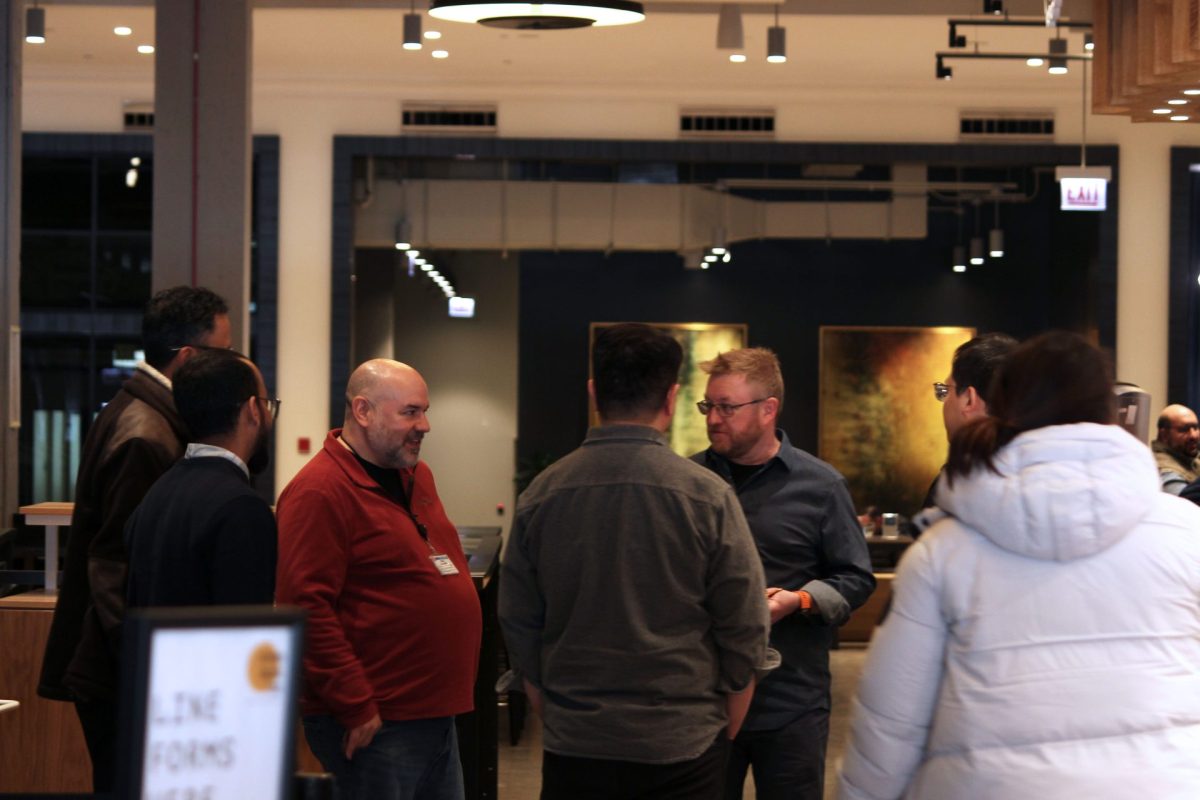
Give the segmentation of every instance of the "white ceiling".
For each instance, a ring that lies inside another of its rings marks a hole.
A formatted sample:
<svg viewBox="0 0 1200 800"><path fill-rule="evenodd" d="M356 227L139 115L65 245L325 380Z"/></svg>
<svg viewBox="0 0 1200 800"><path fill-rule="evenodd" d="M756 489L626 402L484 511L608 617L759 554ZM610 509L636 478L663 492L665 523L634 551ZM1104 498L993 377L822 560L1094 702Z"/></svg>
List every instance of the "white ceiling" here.
<svg viewBox="0 0 1200 800"><path fill-rule="evenodd" d="M646 21L625 27L539 32L517 32L425 19L425 29L437 28L444 34L438 45L451 53L444 61L430 57L431 45L416 53L399 47L405 3L364 1L347 3L260 0L254 14L254 79L259 86L294 84L375 87L477 87L481 94L492 88L623 94L696 90L747 94L759 101L776 93L852 90L863 87L887 91L948 91L977 93L983 105L991 91L1080 93L1076 76L1054 77L1014 61L955 61L953 87L934 80L934 51L947 49L947 16L968 16L979 11L978 0L927 2L874 2L797 0L785 5L779 23L787 28L789 61L782 65L765 64L765 40L773 6L742 3L748 63L732 65L715 46L717 4L692 1L649 3ZM104 5L78 0L46 3L48 43L24 48L26 77L36 80L152 80L154 56L138 55L135 45L154 41L154 9L146 3ZM1042 28L971 28L964 32L985 51L1044 51L1049 34ZM1067 1L1066 10L1091 13L1087 0ZM1041 0L1018 0L1016 9L1037 12ZM134 35L120 38L111 32L116 24L133 27ZM1082 35L1069 33L1071 53L1081 52ZM894 11L882 17L866 13L882 8Z"/></svg>

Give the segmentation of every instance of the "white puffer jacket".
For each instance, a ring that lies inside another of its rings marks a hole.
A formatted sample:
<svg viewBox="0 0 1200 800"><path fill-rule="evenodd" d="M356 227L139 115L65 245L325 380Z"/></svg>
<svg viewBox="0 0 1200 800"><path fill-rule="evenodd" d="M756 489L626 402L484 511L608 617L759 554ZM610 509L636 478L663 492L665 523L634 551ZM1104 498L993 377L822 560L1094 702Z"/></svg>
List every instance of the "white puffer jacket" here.
<svg viewBox="0 0 1200 800"><path fill-rule="evenodd" d="M840 777L838 797L997 800L1072 798L1163 800L1200 798L1200 507L1162 492L1150 450L1118 427L1076 423L1024 432L996 455L998 472L979 470L949 486L943 477L936 499L952 517L936 524L908 551L899 565L891 614L874 637L856 699L851 740Z"/></svg>

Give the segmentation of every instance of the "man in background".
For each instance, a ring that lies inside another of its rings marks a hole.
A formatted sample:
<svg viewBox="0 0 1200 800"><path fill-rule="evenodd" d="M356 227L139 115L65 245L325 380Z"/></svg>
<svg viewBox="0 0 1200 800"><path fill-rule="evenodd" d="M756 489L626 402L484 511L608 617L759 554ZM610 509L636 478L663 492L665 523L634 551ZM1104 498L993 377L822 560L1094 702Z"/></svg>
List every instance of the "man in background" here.
<svg viewBox="0 0 1200 800"><path fill-rule="evenodd" d="M278 499L279 553L276 600L308 610L302 707L305 736L314 754L335 777L342 800L393 798L420 800L461 800L464 788L454 717L472 711L482 629L479 601L458 536L439 499L430 467L419 458L423 437L430 431L428 386L416 369L393 360L375 359L356 368L347 385L344 427L330 432L322 449L290 482Z"/></svg>
<svg viewBox="0 0 1200 800"><path fill-rule="evenodd" d="M836 628L869 598L875 586L869 555L845 479L828 464L793 446L777 424L784 397L784 384L777 356L766 348L749 348L723 353L699 366L710 376L699 410L705 416L711 448L693 457L735 490L750 527L765 572L772 624L770 642L782 657L782 664L759 685L740 735L734 740L724 792L727 800L740 800L748 767L753 769L756 797L762 800L793 798L819 800L823 795L825 756L831 706L829 656Z"/></svg>
<svg viewBox="0 0 1200 800"><path fill-rule="evenodd" d="M736 734L754 690L756 669L767 665L767 609L761 566L735 496L719 479L671 451L665 434L674 414L682 352L674 338L643 324L619 324L600 331L593 348L593 379L588 385L601 419L580 447L543 471L521 495L500 582L500 616L511 661L544 725L542 800L615 800L622 798L701 800L721 797L730 738Z"/></svg>
<svg viewBox="0 0 1200 800"><path fill-rule="evenodd" d="M128 607L271 604L274 598L277 528L271 508L253 488L249 478L267 465L270 438L280 401L268 395L261 373L253 363L233 351L201 351L177 371L172 387L176 408L192 435L184 456L154 484L132 516L125 531L129 558Z"/></svg>
<svg viewBox="0 0 1200 800"><path fill-rule="evenodd" d="M118 643L116 633L124 614L126 586L126 553L123 534L128 518L154 482L182 456L189 436L172 400L171 381L178 369L200 350L232 346L227 304L217 295L204 288L178 287L159 292L149 301L143 317L142 336L145 360L137 364L134 374L92 422L83 446L73 514L64 560L64 575L44 656L38 691L43 697L74 702L91 756L94 792L107 792L113 789L117 731Z"/></svg>
<svg viewBox="0 0 1200 800"><path fill-rule="evenodd" d="M1173 404L1163 409L1157 423L1157 438L1151 445L1158 467L1163 490L1178 496L1186 486L1195 481L1200 473L1200 460L1196 457L1200 449L1200 427L1195 412L1183 405Z"/></svg>

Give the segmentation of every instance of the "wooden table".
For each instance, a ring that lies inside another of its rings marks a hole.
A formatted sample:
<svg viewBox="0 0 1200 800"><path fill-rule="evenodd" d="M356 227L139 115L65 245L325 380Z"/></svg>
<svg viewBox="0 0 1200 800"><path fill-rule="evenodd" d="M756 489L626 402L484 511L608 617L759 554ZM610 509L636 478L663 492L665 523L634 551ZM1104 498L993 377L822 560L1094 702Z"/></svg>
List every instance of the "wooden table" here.
<svg viewBox="0 0 1200 800"><path fill-rule="evenodd" d="M45 530L44 586L46 591L56 594L58 587L59 536L59 528L70 525L74 507L73 502L46 502L18 508L26 524L32 526L43 526Z"/></svg>

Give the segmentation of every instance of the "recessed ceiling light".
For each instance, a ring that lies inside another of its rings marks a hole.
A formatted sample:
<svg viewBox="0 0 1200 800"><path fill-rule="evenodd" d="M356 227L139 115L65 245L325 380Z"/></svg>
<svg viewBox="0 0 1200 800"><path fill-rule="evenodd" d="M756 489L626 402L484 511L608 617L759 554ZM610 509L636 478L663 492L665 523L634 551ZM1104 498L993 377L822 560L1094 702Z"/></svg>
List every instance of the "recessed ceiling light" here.
<svg viewBox="0 0 1200 800"><path fill-rule="evenodd" d="M1174 115L1170 117L1170 121L1186 121L1190 118L1188 115Z"/></svg>
<svg viewBox="0 0 1200 800"><path fill-rule="evenodd" d="M1200 95L1200 89L1189 89L1183 91L1183 95L1193 96Z"/></svg>
<svg viewBox="0 0 1200 800"><path fill-rule="evenodd" d="M1044 65L1044 59L1036 57L1026 59L1026 64L1031 67L1040 67Z"/></svg>
<svg viewBox="0 0 1200 800"><path fill-rule="evenodd" d="M1167 101L1168 105L1183 105L1189 102L1185 99L1171 99Z"/></svg>
<svg viewBox="0 0 1200 800"><path fill-rule="evenodd" d="M147 44L143 44L137 46L137 52L141 54L153 54L155 51L155 46Z"/></svg>
<svg viewBox="0 0 1200 800"><path fill-rule="evenodd" d="M433 50L431 54L433 58L440 59L444 59L449 57L449 51L440 49L438 50Z"/></svg>
<svg viewBox="0 0 1200 800"><path fill-rule="evenodd" d="M1153 109L1152 113L1160 115L1163 115L1172 113L1172 110L1168 108L1157 108Z"/></svg>
<svg viewBox="0 0 1200 800"><path fill-rule="evenodd" d="M743 63L747 61L746 55L738 53L734 53L729 55L729 61L733 63Z"/></svg>
<svg viewBox="0 0 1200 800"><path fill-rule="evenodd" d="M425 31L423 35L425 39L436 40L442 38L442 33L439 31L433 30Z"/></svg>
<svg viewBox="0 0 1200 800"><path fill-rule="evenodd" d="M130 36L132 33L132 28L125 26L116 26L113 30L114 34L118 36Z"/></svg>

